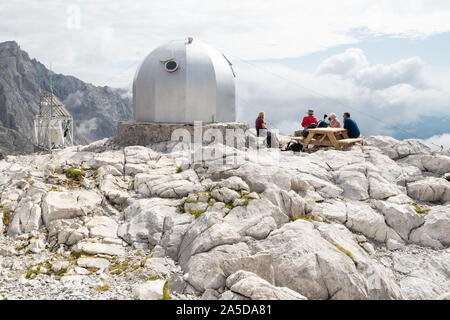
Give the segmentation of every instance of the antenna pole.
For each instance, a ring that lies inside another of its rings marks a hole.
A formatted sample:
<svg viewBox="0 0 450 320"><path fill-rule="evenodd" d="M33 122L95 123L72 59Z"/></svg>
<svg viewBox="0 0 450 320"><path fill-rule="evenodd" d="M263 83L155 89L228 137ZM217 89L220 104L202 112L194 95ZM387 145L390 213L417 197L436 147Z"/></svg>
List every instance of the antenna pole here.
<svg viewBox="0 0 450 320"><path fill-rule="evenodd" d="M53 118L53 92L52 71L52 65L50 64L49 76L50 86L51 95L50 104L51 118Z"/></svg>
<svg viewBox="0 0 450 320"><path fill-rule="evenodd" d="M41 92L41 88L40 81L41 83L40 74L40 69L38 64L37 68L38 74L38 94L42 93Z"/></svg>
<svg viewBox="0 0 450 320"><path fill-rule="evenodd" d="M52 84L53 84L52 79L53 74L52 73L52 65L50 64L49 76L50 84L50 89L51 93L53 93L53 89Z"/></svg>

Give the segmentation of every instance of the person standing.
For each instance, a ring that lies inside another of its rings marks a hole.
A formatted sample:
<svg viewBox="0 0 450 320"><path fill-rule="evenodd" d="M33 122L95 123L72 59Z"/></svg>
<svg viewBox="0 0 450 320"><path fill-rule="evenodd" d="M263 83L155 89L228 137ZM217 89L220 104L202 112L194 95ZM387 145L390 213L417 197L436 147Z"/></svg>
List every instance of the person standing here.
<svg viewBox="0 0 450 320"><path fill-rule="evenodd" d="M305 116L303 119L302 124L301 124L304 129L306 129L312 124L318 125L318 120L314 115L314 111L313 109L309 109L308 112L308 116Z"/></svg>
<svg viewBox="0 0 450 320"><path fill-rule="evenodd" d="M348 137L351 138L359 138L361 134L359 128L357 124L351 117L350 113L349 112L345 112L343 117L344 119L344 129L347 129Z"/></svg>

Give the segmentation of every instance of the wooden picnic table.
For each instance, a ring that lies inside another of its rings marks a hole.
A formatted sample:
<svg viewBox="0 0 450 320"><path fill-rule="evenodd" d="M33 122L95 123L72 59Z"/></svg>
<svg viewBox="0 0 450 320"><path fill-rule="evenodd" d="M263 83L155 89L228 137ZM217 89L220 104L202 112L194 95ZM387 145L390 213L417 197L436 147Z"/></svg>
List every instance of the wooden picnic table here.
<svg viewBox="0 0 450 320"><path fill-rule="evenodd" d="M322 146L329 147L333 147L337 150L341 150L342 145L350 145L354 144L358 142L362 142L362 138L354 139L349 139L346 129L340 128L318 128L314 129L308 129L309 134L306 138L300 137L295 137L292 139L302 143L304 150L307 150L309 145L313 145L317 147ZM335 134L339 133L338 138ZM340 138L343 137L343 139Z"/></svg>

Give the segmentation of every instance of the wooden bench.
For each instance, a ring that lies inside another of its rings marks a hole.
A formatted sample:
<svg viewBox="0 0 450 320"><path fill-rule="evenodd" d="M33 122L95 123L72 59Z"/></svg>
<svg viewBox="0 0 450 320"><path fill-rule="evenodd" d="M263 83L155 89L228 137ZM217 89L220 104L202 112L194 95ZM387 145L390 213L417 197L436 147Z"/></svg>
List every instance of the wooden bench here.
<svg viewBox="0 0 450 320"><path fill-rule="evenodd" d="M364 140L361 138L354 138L352 139L345 139L337 140L338 144L342 145L346 145L346 146L350 145L354 145L354 144L362 142Z"/></svg>

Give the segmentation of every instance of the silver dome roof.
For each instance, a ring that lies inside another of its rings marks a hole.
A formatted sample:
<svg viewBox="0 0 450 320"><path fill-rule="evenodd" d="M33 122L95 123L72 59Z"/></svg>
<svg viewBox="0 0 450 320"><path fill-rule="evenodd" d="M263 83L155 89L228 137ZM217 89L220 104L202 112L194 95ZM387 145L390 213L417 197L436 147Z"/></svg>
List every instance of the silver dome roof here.
<svg viewBox="0 0 450 320"><path fill-rule="evenodd" d="M186 40L172 41L157 48L148 55L137 69L133 84L133 95L134 117L137 122L155 122L190 123L194 121L213 122L231 122L236 121L234 73L230 63L221 52L201 42L190 38Z"/></svg>

